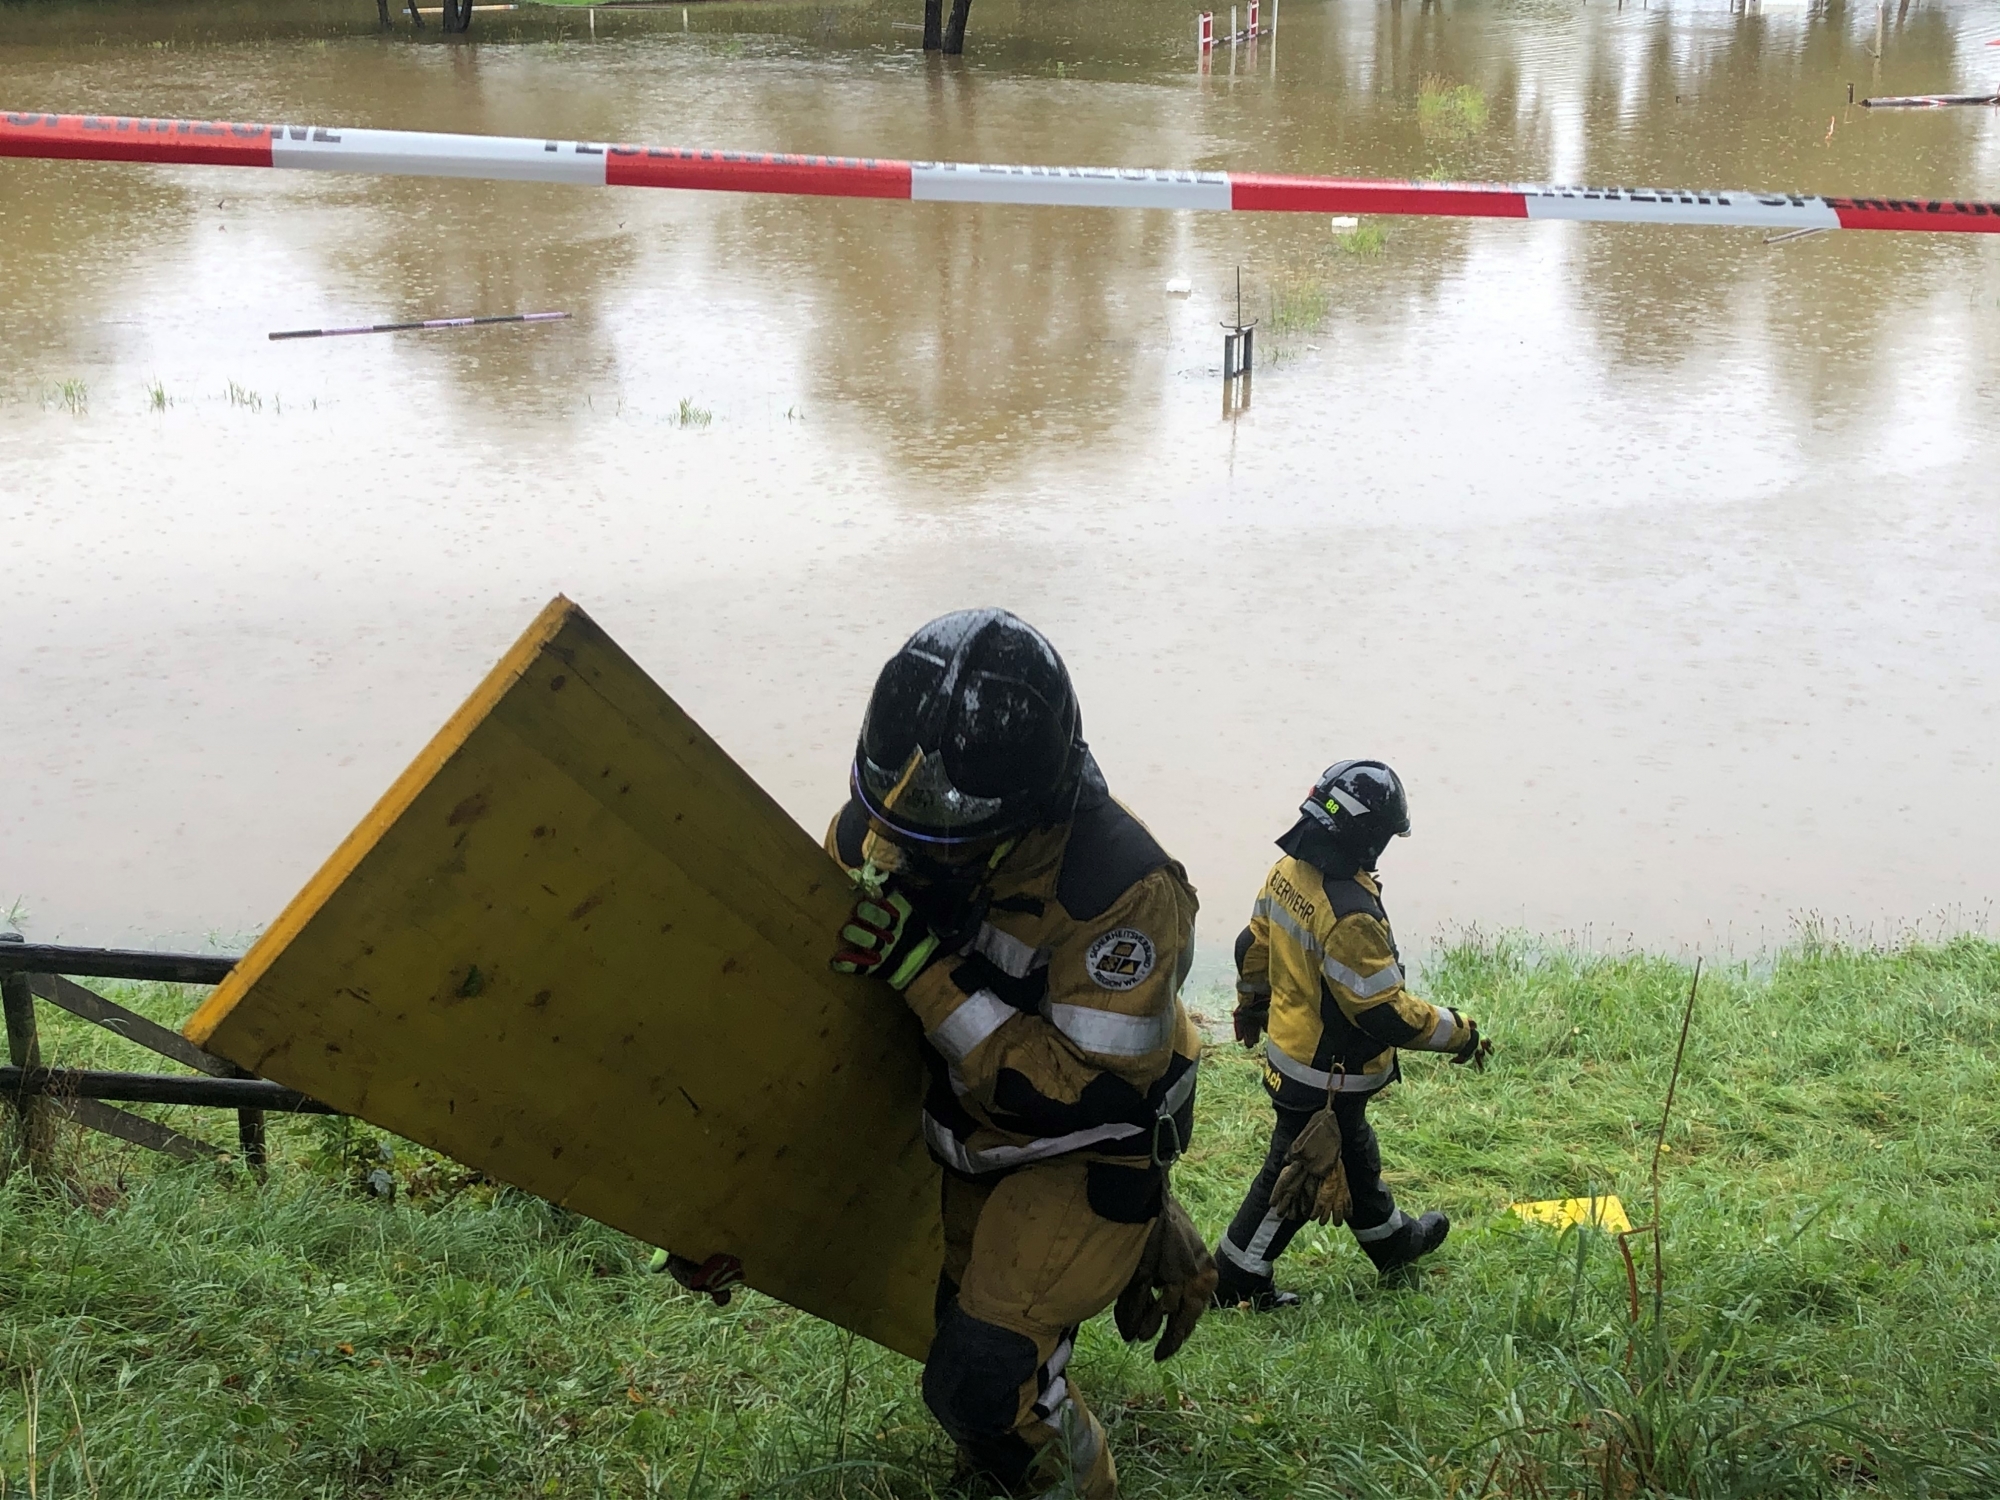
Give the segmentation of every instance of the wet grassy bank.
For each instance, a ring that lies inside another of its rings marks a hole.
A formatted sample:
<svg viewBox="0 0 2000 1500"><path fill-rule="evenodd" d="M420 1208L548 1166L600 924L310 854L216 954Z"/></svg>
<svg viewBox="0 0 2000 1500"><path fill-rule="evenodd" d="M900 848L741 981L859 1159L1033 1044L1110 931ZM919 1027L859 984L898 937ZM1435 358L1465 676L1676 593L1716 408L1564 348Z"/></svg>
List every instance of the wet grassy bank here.
<svg viewBox="0 0 2000 1500"><path fill-rule="evenodd" d="M1594 1230L1557 1235L1504 1212L1510 1201L1613 1190L1644 1220L1651 1150L1689 976L1665 959L1585 959L1515 943L1459 945L1431 966L1431 993L1476 1015L1501 1047L1484 1077L1419 1057L1377 1114L1393 1184L1406 1207L1446 1207L1458 1227L1436 1261L1408 1287L1382 1289L1344 1233L1307 1232L1283 1268L1309 1301L1295 1316L1215 1315L1166 1367L1124 1350L1103 1318L1086 1330L1075 1370L1111 1429L1131 1496L1990 1495L2000 1488L2000 1091L2000 945L1971 938L1880 953L1806 943L1760 967L1705 973L1664 1160L1665 1297L1656 1323L1644 1247L1636 1322L1616 1245ZM921 1407L913 1366L752 1294L721 1311L639 1271L646 1248L356 1126L298 1120L273 1127L281 1160L267 1184L66 1141L51 1180L16 1173L0 1191L0 1450L7 1494L78 1495L922 1496L945 1492L951 1457ZM1197 1145L1176 1176L1203 1228L1219 1231L1260 1151L1267 1111L1244 1055L1227 1047L1205 1068ZM50 1060L134 1065L114 1040L48 1023ZM176 1020L187 998L153 990L143 1007Z"/></svg>

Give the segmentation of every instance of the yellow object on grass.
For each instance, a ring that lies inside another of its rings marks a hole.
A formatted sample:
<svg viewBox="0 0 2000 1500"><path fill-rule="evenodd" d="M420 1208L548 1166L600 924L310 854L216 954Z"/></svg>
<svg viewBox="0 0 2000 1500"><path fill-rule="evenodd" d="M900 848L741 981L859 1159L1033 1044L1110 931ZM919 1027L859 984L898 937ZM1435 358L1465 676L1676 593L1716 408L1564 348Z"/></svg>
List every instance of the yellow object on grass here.
<svg viewBox="0 0 2000 1500"><path fill-rule="evenodd" d="M1615 1194L1591 1197L1518 1203L1511 1205L1511 1211L1523 1220L1548 1224L1561 1229L1588 1223L1609 1233L1629 1231L1633 1227L1620 1200Z"/></svg>
<svg viewBox="0 0 2000 1500"><path fill-rule="evenodd" d="M922 1085L915 1020L883 985L827 969L853 894L843 870L573 603L556 598L188 1023L187 1036L237 1064L694 1261L735 1255L750 1286L915 1358L928 1351L941 1244L938 1177L917 1132Z"/></svg>

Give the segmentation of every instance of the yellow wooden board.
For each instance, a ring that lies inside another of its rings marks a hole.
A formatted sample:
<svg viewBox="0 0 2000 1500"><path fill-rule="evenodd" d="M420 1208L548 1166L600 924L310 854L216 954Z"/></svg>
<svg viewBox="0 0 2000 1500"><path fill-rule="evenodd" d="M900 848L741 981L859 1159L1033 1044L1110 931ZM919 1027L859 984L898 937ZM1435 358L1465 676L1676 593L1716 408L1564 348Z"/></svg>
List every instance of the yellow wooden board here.
<svg viewBox="0 0 2000 1500"><path fill-rule="evenodd" d="M827 970L852 895L840 867L573 603L555 599L190 1021L187 1036L223 1057L532 1192L698 1261L718 1252L740 1256L750 1286L916 1358L927 1351L940 1246L937 1174L917 1134L922 1084L915 1022L884 986Z"/></svg>
<svg viewBox="0 0 2000 1500"><path fill-rule="evenodd" d="M1562 1229L1587 1223L1613 1234L1631 1230L1632 1224L1621 1201L1615 1194L1592 1197L1517 1203L1511 1205L1511 1211L1524 1220L1543 1223Z"/></svg>

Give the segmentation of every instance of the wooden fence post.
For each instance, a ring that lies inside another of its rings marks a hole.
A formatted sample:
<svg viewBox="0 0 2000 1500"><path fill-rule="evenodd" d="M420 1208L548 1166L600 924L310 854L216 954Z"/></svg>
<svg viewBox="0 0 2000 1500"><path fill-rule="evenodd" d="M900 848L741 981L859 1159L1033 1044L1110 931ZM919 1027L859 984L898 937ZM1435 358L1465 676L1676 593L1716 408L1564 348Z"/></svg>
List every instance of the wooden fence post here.
<svg viewBox="0 0 2000 1500"><path fill-rule="evenodd" d="M31 1068L41 1065L33 997L26 974L8 973L0 976L0 1000L4 1003L9 1059L16 1067ZM36 1173L48 1166L54 1126L47 1102L39 1096L21 1092L14 1099L16 1127L13 1151Z"/></svg>
<svg viewBox="0 0 2000 1500"><path fill-rule="evenodd" d="M971 0L953 0L942 38L942 52L946 55L958 55L962 54Z"/></svg>

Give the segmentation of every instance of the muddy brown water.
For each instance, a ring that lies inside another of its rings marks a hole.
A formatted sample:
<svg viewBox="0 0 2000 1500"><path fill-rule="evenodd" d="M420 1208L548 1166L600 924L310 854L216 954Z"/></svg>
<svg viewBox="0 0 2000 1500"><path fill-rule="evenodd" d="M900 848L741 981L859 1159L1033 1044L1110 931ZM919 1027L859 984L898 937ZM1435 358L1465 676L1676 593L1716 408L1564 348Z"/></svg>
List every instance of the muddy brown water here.
<svg viewBox="0 0 2000 1500"><path fill-rule="evenodd" d="M1370 220L1345 240L1322 218L915 206L132 166L0 162L0 892L43 940L180 943L269 921L550 594L578 599L810 829L824 826L875 666L914 624L948 607L1001 602L1041 625L1068 655L1109 777L1193 872L1211 973L1311 775L1336 756L1385 756L1407 776L1417 831L1387 862L1392 910L1412 946L1470 924L1619 944L1755 953L1809 917L1883 935L1911 922L1979 926L2000 878L2000 245L1976 238L1843 234L1772 246L1756 231ZM962 63L923 57L911 4L597 12L481 14L469 41L373 33L373 6L0 6L0 107L285 120L892 156L2000 198L1997 111L1863 112L1845 94L1980 90L2000 82L2000 13L1980 4L1898 4L1874 6L1445 4L1282 0L1277 38L1196 68L1192 6L978 3ZM270 344L273 329L538 308L575 315L551 326ZM1238 266L1263 338L1248 411L1224 415L1219 340Z"/></svg>

